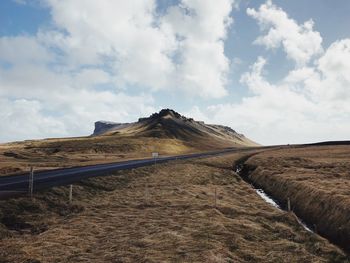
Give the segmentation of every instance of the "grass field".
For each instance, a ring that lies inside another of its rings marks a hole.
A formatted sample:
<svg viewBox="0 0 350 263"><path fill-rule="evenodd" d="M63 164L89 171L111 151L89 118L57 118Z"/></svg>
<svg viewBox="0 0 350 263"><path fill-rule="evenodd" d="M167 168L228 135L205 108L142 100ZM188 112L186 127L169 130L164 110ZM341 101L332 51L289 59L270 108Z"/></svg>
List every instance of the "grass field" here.
<svg viewBox="0 0 350 263"><path fill-rule="evenodd" d="M26 198L19 198L0 202L0 215L1 219L0 262L350 262L343 252L323 238L307 231L297 222L293 214L284 212L273 207L261 199L249 185L233 172L232 163L243 155L237 154L187 161L178 161L160 165L118 172L110 176L89 179L74 186L74 201L72 205L68 204L68 187L64 186L37 193L33 201Z"/></svg>
<svg viewBox="0 0 350 263"><path fill-rule="evenodd" d="M0 146L0 175L19 173L29 171L30 166L34 166L36 170L43 170L64 167L81 166L102 163L107 163L138 158L150 158L152 152L156 151L163 155L170 155L188 153L206 149L205 145L196 149L196 145L186 144L182 141L174 139L145 137L101 136L97 137L88 137L61 139L51 139L4 144Z"/></svg>
<svg viewBox="0 0 350 263"><path fill-rule="evenodd" d="M79 166L120 161L139 158L150 158L152 152L157 152L161 155L175 155L205 151L210 151L235 146L233 144L212 140L209 138L204 138L199 141L195 139L187 141L181 140L174 138L165 138L130 136L113 135L107 136L83 137L60 139L50 139L9 143L0 145L0 176L24 172L29 172L30 166L34 166L36 170L42 170L66 167Z"/></svg>
<svg viewBox="0 0 350 263"><path fill-rule="evenodd" d="M249 177L252 182L262 188L269 193L283 204L286 205L288 197L290 198L292 210L312 227L314 230L350 251L350 146L324 146L292 147L278 150L268 151L254 156L245 163L251 171Z"/></svg>

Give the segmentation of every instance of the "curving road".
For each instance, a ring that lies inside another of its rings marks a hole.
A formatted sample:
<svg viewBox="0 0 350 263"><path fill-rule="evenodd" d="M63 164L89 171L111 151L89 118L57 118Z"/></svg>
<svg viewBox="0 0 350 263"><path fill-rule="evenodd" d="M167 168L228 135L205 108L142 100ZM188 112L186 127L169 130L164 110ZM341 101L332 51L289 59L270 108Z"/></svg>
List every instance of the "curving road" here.
<svg viewBox="0 0 350 263"><path fill-rule="evenodd" d="M86 178L107 175L114 171L129 169L134 168L151 165L155 163L155 158L132 160L113 163L93 165L80 167L67 168L35 172L34 177L34 191L55 186L70 184ZM22 194L28 192L29 178L29 173L24 174L7 176L0 176L0 198L4 198L14 196L18 194ZM234 152L251 150L254 148L229 148L224 150L201 153L183 155L164 157L158 157L156 160L157 163L161 163L173 160L180 160L205 157L225 154Z"/></svg>

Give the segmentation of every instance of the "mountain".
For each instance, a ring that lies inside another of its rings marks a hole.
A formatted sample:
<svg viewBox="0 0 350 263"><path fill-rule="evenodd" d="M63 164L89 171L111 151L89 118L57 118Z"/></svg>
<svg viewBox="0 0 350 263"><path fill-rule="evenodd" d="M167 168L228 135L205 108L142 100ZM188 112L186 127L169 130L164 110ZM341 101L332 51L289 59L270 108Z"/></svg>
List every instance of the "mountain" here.
<svg viewBox="0 0 350 263"><path fill-rule="evenodd" d="M65 138L56 138L0 144L0 175L27 172L29 167L33 166L39 170L114 162L132 159L149 158L152 152L156 151L162 156L192 153L216 150L231 147L242 147L257 146L257 144L228 127L217 125L210 125L185 117L170 109L165 109L146 118L141 118L135 123L117 123L101 121L95 123L95 130L92 136Z"/></svg>
<svg viewBox="0 0 350 263"><path fill-rule="evenodd" d="M103 121L99 121L95 123L95 128L93 136L99 136L118 135L144 137L162 138L175 139L180 140L185 142L198 143L202 142L207 145L210 141L214 146L257 146L258 144L250 140L243 135L238 133L230 127L219 125L206 124L201 121L195 121L194 119L185 117L173 110L169 109L162 109L159 113L155 113L148 117L144 118L140 118L137 122L129 123L118 123Z"/></svg>

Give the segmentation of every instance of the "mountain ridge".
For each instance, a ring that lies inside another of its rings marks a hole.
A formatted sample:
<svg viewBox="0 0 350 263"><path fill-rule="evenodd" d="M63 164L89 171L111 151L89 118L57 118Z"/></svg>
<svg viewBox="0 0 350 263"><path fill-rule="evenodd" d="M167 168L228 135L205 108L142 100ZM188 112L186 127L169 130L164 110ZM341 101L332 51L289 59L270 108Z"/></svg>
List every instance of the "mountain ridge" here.
<svg viewBox="0 0 350 263"><path fill-rule="evenodd" d="M255 146L260 145L247 138L230 127L222 125L212 124L207 124L202 121L197 121L192 118L189 118L171 109L163 109L158 112L152 114L148 117L139 118L137 122L127 123L121 123L106 121L99 121L95 122L95 128L92 136L98 136L118 134L143 136L145 137L172 138L186 141L196 139L214 139L220 141L226 141L230 143L236 143L237 145L248 146Z"/></svg>

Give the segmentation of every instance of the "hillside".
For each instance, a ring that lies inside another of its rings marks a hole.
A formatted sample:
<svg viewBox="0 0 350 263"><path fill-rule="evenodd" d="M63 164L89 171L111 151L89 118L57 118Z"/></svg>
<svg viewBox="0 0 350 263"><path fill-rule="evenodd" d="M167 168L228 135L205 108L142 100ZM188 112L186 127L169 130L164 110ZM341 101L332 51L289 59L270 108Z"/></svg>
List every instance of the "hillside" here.
<svg viewBox="0 0 350 263"><path fill-rule="evenodd" d="M226 126L205 124L204 122L194 120L181 115L178 113L170 109L162 109L159 113L155 113L146 118L140 118L137 122L131 123L117 123L100 121L95 123L94 136L103 135L128 135L144 137L166 138L177 139L184 141L210 141L213 143L221 144L224 146L257 146L258 144L250 140L243 135L238 133L231 128Z"/></svg>
<svg viewBox="0 0 350 263"><path fill-rule="evenodd" d="M256 146L257 144L248 139L243 135L236 132L230 128L218 125L208 125L180 115L173 110L165 109L146 118L140 118L137 122L122 124L107 122L96 122L93 135L84 137L48 139L9 143L0 145L0 175L27 172L32 165L37 169L48 169L113 162L130 159L151 157L151 152L157 151L161 155L172 155L220 149L230 147L239 147Z"/></svg>

